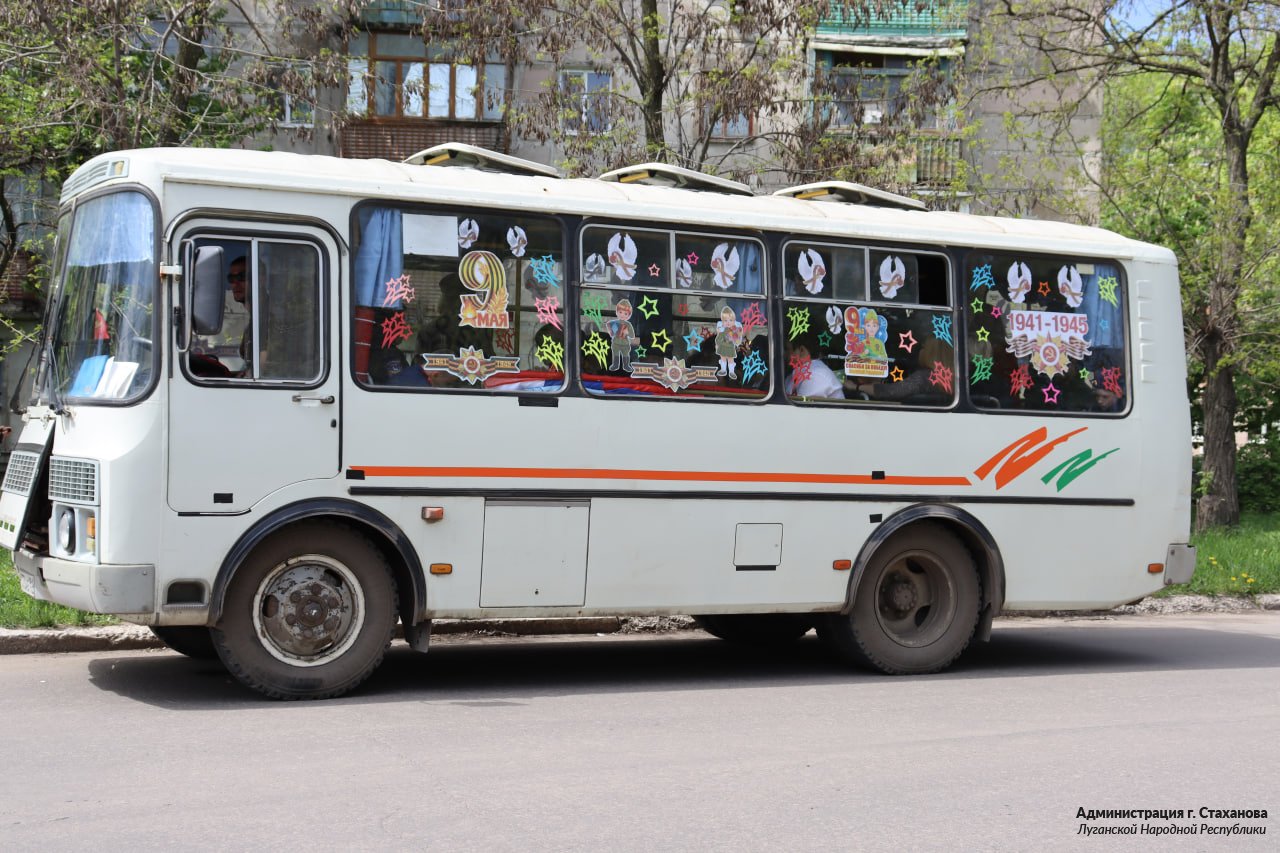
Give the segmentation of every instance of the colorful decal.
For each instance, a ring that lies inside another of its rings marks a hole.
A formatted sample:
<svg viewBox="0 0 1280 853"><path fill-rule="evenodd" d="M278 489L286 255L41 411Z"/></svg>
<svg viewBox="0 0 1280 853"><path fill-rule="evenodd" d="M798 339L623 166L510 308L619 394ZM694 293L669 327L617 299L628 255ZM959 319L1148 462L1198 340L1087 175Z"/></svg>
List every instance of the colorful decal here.
<svg viewBox="0 0 1280 853"><path fill-rule="evenodd" d="M918 342L914 337L911 331L899 333L899 348L910 354Z"/></svg>
<svg viewBox="0 0 1280 853"><path fill-rule="evenodd" d="M1101 299L1107 302L1113 307L1118 307L1117 287L1119 283L1117 278L1113 276L1105 276L1098 279L1099 294Z"/></svg>
<svg viewBox="0 0 1280 853"><path fill-rule="evenodd" d="M608 262L613 267L616 277L622 281L630 281L636 275L636 262L638 250L632 238L626 233L618 232L611 237L608 244Z"/></svg>
<svg viewBox="0 0 1280 853"><path fill-rule="evenodd" d="M1059 398L1060 392L1053 383L1052 378L1048 385L1042 390L1044 404L1057 404Z"/></svg>
<svg viewBox="0 0 1280 853"><path fill-rule="evenodd" d="M950 316L940 315L934 315L932 318L932 329L934 337L950 345L954 345L952 337L952 320Z"/></svg>
<svg viewBox="0 0 1280 853"><path fill-rule="evenodd" d="M581 307L583 318L594 324L596 328L603 328L603 311L608 310L610 306L609 298L604 294L598 291L584 291L581 297Z"/></svg>
<svg viewBox="0 0 1280 853"><path fill-rule="evenodd" d="M551 287L560 287L560 282L556 270L556 263L554 257L550 254L530 259L531 268L534 278L537 283Z"/></svg>
<svg viewBox="0 0 1280 853"><path fill-rule="evenodd" d="M713 250L711 265L713 272L713 284L722 289L728 289L732 287L740 265L740 259L737 250L728 243L720 243Z"/></svg>
<svg viewBox="0 0 1280 853"><path fill-rule="evenodd" d="M479 234L479 227L474 219L463 219L458 226L458 244L461 249L469 249L478 238Z"/></svg>
<svg viewBox="0 0 1280 853"><path fill-rule="evenodd" d="M789 381L789 387L793 388L797 387L802 383L812 378L812 359L808 356L802 356L798 354L792 354L789 358L789 366L793 370Z"/></svg>
<svg viewBox="0 0 1280 853"><path fill-rule="evenodd" d="M381 325L382 337L382 348L386 349L399 341L408 339L411 335L411 329L402 310L384 320Z"/></svg>
<svg viewBox="0 0 1280 853"><path fill-rule="evenodd" d="M953 372L949 366L945 365L941 362L935 361L931 372L929 378L931 384L942 389L949 394L952 393Z"/></svg>
<svg viewBox="0 0 1280 853"><path fill-rule="evenodd" d="M527 235L523 228L519 226L511 226L506 233L506 238L512 254L516 257L523 257L528 243Z"/></svg>
<svg viewBox="0 0 1280 853"><path fill-rule="evenodd" d="M687 288L691 287L693 283L692 270L690 263L684 259L677 259L675 267L675 276L676 282L679 287Z"/></svg>
<svg viewBox="0 0 1280 853"><path fill-rule="evenodd" d="M743 342L743 326L738 323L735 313L730 306L721 307L720 318L716 325L715 350L719 360L718 376L723 376L727 374L730 378L736 378L736 358L738 346Z"/></svg>
<svg viewBox="0 0 1280 853"><path fill-rule="evenodd" d="M818 334L818 342L821 347L829 347L833 340L833 336L829 331L824 331Z"/></svg>
<svg viewBox="0 0 1280 853"><path fill-rule="evenodd" d="M991 316L997 319L1002 316L1003 310L1000 305L993 305L991 309Z"/></svg>
<svg viewBox="0 0 1280 853"><path fill-rule="evenodd" d="M1037 288L1037 292L1042 296L1047 296L1051 294L1052 290L1048 282L1040 282Z"/></svg>
<svg viewBox="0 0 1280 853"><path fill-rule="evenodd" d="M995 475L996 489L1000 489L1021 475L1048 455L1055 447L1087 429L1082 427L1067 433L1055 439L1047 441L1047 428L1043 426L1016 440L995 454L973 472L979 479L984 480L999 465Z"/></svg>
<svg viewBox="0 0 1280 853"><path fill-rule="evenodd" d="M742 365L742 382L744 385L752 380L756 377L765 375L768 371L765 361L760 352L752 349L743 360Z"/></svg>
<svg viewBox="0 0 1280 853"><path fill-rule="evenodd" d="M1032 277L1030 269L1025 263L1015 261L1009 268L1007 272L1008 291L1009 301L1016 303L1023 304L1032 287Z"/></svg>
<svg viewBox="0 0 1280 853"><path fill-rule="evenodd" d="M659 264L653 263L648 268L648 272L650 277L655 278L659 277L661 272L661 268Z"/></svg>
<svg viewBox="0 0 1280 853"><path fill-rule="evenodd" d="M637 363L632 366L631 377L638 379L650 379L673 391L680 391L697 382L716 382L717 374L715 368L708 365L690 367L686 365L684 359L664 358L662 365L651 363Z"/></svg>
<svg viewBox="0 0 1280 853"><path fill-rule="evenodd" d="M544 299L535 298L534 302L537 315L537 321L542 324L549 324L558 329L562 328L558 314L560 307L558 297L553 295Z"/></svg>
<svg viewBox="0 0 1280 853"><path fill-rule="evenodd" d="M608 321L604 326L610 340L611 361L608 369L630 371L632 346L640 342L633 325L629 322L633 312L630 302L624 298L619 301L615 307L615 319Z"/></svg>
<svg viewBox="0 0 1280 853"><path fill-rule="evenodd" d="M465 287L482 295L463 294L460 298L459 325L483 329L505 329L510 327L510 317L507 312L508 294L505 277L505 269L497 256L487 251L477 250L465 254L459 263L458 275Z"/></svg>
<svg viewBox="0 0 1280 853"><path fill-rule="evenodd" d="M1065 461L1052 469L1040 480L1047 485L1054 477L1059 476L1055 486L1059 492L1074 480L1111 454L1117 452L1120 448L1113 449L1094 457L1092 449L1087 449Z"/></svg>
<svg viewBox="0 0 1280 853"><path fill-rule="evenodd" d="M701 347L705 339L697 330L692 330L682 338L686 344L686 349L687 353L697 352L701 352Z"/></svg>
<svg viewBox="0 0 1280 853"><path fill-rule="evenodd" d="M821 293L824 288L824 278L827 270L825 262L819 253L811 249L805 249L800 252L797 263L797 267L805 290L811 294Z"/></svg>
<svg viewBox="0 0 1280 853"><path fill-rule="evenodd" d="M1081 367L1078 374L1081 380L1088 386L1092 388L1094 384L1093 375L1087 368Z"/></svg>
<svg viewBox="0 0 1280 853"><path fill-rule="evenodd" d="M584 263L584 271L586 280L590 281L601 282L608 280L606 269L607 265L603 256L597 253L593 253L587 257Z"/></svg>
<svg viewBox="0 0 1280 853"><path fill-rule="evenodd" d="M804 307L793 306L787 308L787 317L790 325L788 335L789 340L794 340L802 334L808 332L810 325L810 314L809 309Z"/></svg>
<svg viewBox="0 0 1280 853"><path fill-rule="evenodd" d="M535 357L544 364L553 368L558 372L564 373L563 359L565 352L564 346L558 341L546 335L543 335L534 353Z"/></svg>
<svg viewBox="0 0 1280 853"><path fill-rule="evenodd" d="M902 382L905 378L905 372L899 367L895 366L890 373L890 379L894 382Z"/></svg>
<svg viewBox="0 0 1280 853"><path fill-rule="evenodd" d="M972 275L970 289L975 291L984 287L989 288L994 288L995 284L991 264L985 264L974 269Z"/></svg>
<svg viewBox="0 0 1280 853"><path fill-rule="evenodd" d="M1010 396L1021 399L1025 391L1029 390L1034 387L1034 382L1031 378L1028 365L1022 364L1009 373L1010 381Z"/></svg>
<svg viewBox="0 0 1280 853"><path fill-rule="evenodd" d="M888 358L885 346L887 338L887 329L874 309L848 306L844 313L845 337L845 357L844 374L850 376L885 378L888 374Z"/></svg>
<svg viewBox="0 0 1280 853"><path fill-rule="evenodd" d="M994 361L992 357L981 355L974 355L972 358L972 367L971 384L987 380L991 378Z"/></svg>
<svg viewBox="0 0 1280 853"><path fill-rule="evenodd" d="M843 314L839 306L833 305L828 308L825 315L826 322L831 335L840 335L843 331Z"/></svg>
<svg viewBox="0 0 1280 853"><path fill-rule="evenodd" d="M672 342L666 330L663 329L656 332L651 332L651 338L650 347L654 348L661 352L665 353L667 348L672 344Z"/></svg>
<svg viewBox="0 0 1280 853"><path fill-rule="evenodd" d="M694 251L690 251L686 257L686 259L691 266L696 266L699 261L699 257Z"/></svg>
<svg viewBox="0 0 1280 853"><path fill-rule="evenodd" d="M1006 320L1008 333L1006 350L1019 358L1030 357L1033 367L1039 372L1051 378L1068 370L1070 358L1080 360L1091 354L1090 343L1084 338L1089 332L1088 315L1057 312L1020 310L1009 312Z"/></svg>
<svg viewBox="0 0 1280 853"><path fill-rule="evenodd" d="M515 356L498 356L486 357L483 351L470 346L460 350L456 356L446 353L428 353L422 354L423 363L421 368L424 373L444 371L468 383L474 385L493 375L501 373L520 373L519 358Z"/></svg>
<svg viewBox="0 0 1280 853"><path fill-rule="evenodd" d="M1124 397L1124 392L1121 382L1122 372L1121 368L1117 367L1106 367L1101 370L1104 389L1119 397Z"/></svg>
<svg viewBox="0 0 1280 853"><path fill-rule="evenodd" d="M767 321L759 303L752 302L743 311L740 320L743 327L743 339L749 342L754 336L754 331L764 326Z"/></svg>
<svg viewBox="0 0 1280 853"><path fill-rule="evenodd" d="M659 308L657 300L650 295L645 295L642 299L638 309L641 314L647 319L651 319L659 313Z"/></svg>
<svg viewBox="0 0 1280 853"><path fill-rule="evenodd" d="M677 315L683 316L687 316L689 311L689 305L685 302L677 302L674 307Z"/></svg>
<svg viewBox="0 0 1280 853"><path fill-rule="evenodd" d="M970 304L974 314L982 314L984 311L986 303L981 298L975 297Z"/></svg>
<svg viewBox="0 0 1280 853"><path fill-rule="evenodd" d="M990 338L990 331L984 327L980 327L975 334L976 339L981 342L988 342Z"/></svg>
<svg viewBox="0 0 1280 853"><path fill-rule="evenodd" d="M1083 285L1081 276L1076 267L1072 265L1063 267L1059 270L1058 277L1059 291L1066 299L1069 306L1073 308L1081 307L1083 299Z"/></svg>
<svg viewBox="0 0 1280 853"><path fill-rule="evenodd" d="M605 368L606 362L611 350L610 343L606 337L594 329L582 345L582 350L585 355L596 359L600 368Z"/></svg>
<svg viewBox="0 0 1280 853"><path fill-rule="evenodd" d="M642 345L636 345L633 350L633 354L638 358L645 358L647 354L647 348Z"/></svg>
<svg viewBox="0 0 1280 853"><path fill-rule="evenodd" d="M400 308L403 303L412 303L416 295L409 273L396 278L390 279L384 286L384 298L382 302L382 307Z"/></svg>
<svg viewBox="0 0 1280 853"><path fill-rule="evenodd" d="M898 256L887 256L880 265L879 276L879 288L883 297L887 299L893 299L905 283L906 273L904 262Z"/></svg>
<svg viewBox="0 0 1280 853"><path fill-rule="evenodd" d="M494 331L493 340L495 351L503 351L509 353L514 352L516 346L514 330L508 329Z"/></svg>

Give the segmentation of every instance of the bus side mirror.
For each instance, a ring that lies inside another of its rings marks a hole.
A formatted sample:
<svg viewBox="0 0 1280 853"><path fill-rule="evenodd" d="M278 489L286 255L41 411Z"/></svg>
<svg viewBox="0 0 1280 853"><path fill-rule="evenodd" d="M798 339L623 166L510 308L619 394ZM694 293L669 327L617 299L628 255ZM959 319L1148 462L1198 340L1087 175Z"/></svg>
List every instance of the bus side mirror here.
<svg viewBox="0 0 1280 853"><path fill-rule="evenodd" d="M191 315L193 332L198 335L213 335L221 332L224 316L223 248L219 246L203 246L196 249L194 256L191 297Z"/></svg>

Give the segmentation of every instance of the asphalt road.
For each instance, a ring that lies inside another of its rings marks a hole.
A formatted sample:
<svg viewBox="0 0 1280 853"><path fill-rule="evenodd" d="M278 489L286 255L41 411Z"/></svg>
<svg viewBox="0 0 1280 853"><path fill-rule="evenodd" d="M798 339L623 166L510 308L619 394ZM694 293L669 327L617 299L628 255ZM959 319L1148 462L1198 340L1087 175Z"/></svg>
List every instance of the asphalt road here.
<svg viewBox="0 0 1280 853"><path fill-rule="evenodd" d="M839 668L812 637L771 654L742 650L699 633L505 640L449 638L424 657L397 646L374 678L355 695L322 703L272 703L244 691L216 666L160 651L0 657L0 849L9 850L762 850L1274 850L1280 836L1280 612L1000 622L992 639L943 676L897 679ZM1079 809L1190 809L1194 820L1085 820ZM1197 835L1084 837L1081 827L1196 826ZM1199 808L1268 810L1266 820L1201 819ZM1265 827L1266 836L1208 836L1199 827Z"/></svg>

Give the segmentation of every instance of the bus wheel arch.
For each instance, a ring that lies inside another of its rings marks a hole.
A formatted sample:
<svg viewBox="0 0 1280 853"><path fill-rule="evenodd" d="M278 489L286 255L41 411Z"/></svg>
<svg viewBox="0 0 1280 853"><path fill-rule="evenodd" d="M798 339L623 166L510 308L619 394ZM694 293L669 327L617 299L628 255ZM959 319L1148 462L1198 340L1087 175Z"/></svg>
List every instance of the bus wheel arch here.
<svg viewBox="0 0 1280 853"><path fill-rule="evenodd" d="M998 549L986 528L971 515L954 506L924 504L912 506L888 518L863 546L851 576L844 608L819 623L819 634L840 656L893 674L935 672L951 664L975 637L985 641L1003 596L1003 568Z"/></svg>
<svg viewBox="0 0 1280 853"><path fill-rule="evenodd" d="M214 625L221 621L228 588L235 575L254 551L267 539L293 526L311 521L330 521L339 523L367 539L388 565L398 591L398 613L404 625L412 625L422 620L426 609L426 581L422 565L413 546L400 527L380 512L358 502L332 499L318 499L291 504L269 514L243 534L224 558L214 583L210 599L209 624Z"/></svg>

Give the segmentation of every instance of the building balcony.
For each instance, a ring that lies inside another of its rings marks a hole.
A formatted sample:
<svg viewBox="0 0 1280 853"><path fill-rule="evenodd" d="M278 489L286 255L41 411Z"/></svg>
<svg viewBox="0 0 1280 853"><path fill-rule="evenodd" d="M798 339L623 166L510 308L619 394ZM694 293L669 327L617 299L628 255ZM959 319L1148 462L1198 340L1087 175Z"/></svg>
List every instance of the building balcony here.
<svg viewBox="0 0 1280 853"><path fill-rule="evenodd" d="M429 147L448 142L460 142L504 153L508 152L510 139L505 124L500 121L435 121L418 118L381 118L372 120L353 120L341 130L341 156L351 158L380 158L392 160L402 160Z"/></svg>
<svg viewBox="0 0 1280 853"><path fill-rule="evenodd" d="M854 8L841 3L833 3L829 17L818 23L817 34L828 36L868 36L890 38L963 39L967 32L968 0L921 0L917 2L905 1L885 17L874 17L870 20L858 20Z"/></svg>

